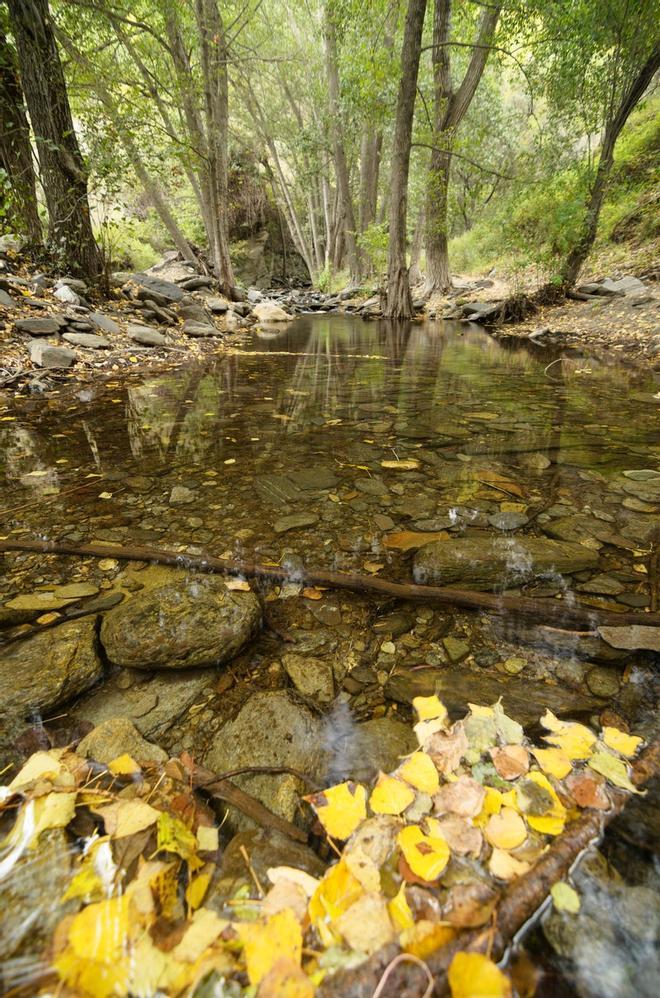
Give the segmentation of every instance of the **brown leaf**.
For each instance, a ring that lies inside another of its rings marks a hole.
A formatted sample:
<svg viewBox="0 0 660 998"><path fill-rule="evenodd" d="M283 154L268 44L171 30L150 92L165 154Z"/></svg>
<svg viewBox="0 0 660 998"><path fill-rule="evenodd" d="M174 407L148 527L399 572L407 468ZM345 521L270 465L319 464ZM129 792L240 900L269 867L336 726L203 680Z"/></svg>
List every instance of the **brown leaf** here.
<svg viewBox="0 0 660 998"><path fill-rule="evenodd" d="M444 540L448 539L449 535L445 530L434 532L425 532L403 531L394 532L387 535L383 538L383 543L386 548L399 550L405 552L411 550L417 549L435 541Z"/></svg>
<svg viewBox="0 0 660 998"><path fill-rule="evenodd" d="M483 840L481 831L456 814L446 814L437 819L431 819L434 823L433 827L447 842L453 854L464 855L470 854L476 857L481 851Z"/></svg>
<svg viewBox="0 0 660 998"><path fill-rule="evenodd" d="M491 748L490 753L495 769L500 777L507 780L512 780L527 773L529 769L529 754L523 746L514 744L504 746L500 748Z"/></svg>
<svg viewBox="0 0 660 998"><path fill-rule="evenodd" d="M463 818L474 818L480 813L486 793L484 787L471 777L462 775L457 781L443 786L433 798L435 813L440 814L448 812L455 814Z"/></svg>
<svg viewBox="0 0 660 998"><path fill-rule="evenodd" d="M489 920L499 896L499 892L489 884L479 881L466 884L458 884L450 890L447 900L443 909L443 917L453 925L462 928L471 928L483 925Z"/></svg>
<svg viewBox="0 0 660 998"><path fill-rule="evenodd" d="M425 751L430 755L438 770L444 776L450 775L455 771L469 747L469 743L462 722L456 722L448 732L440 731L434 733L425 745Z"/></svg>
<svg viewBox="0 0 660 998"><path fill-rule="evenodd" d="M567 777L565 784L578 806L585 808L590 808L602 810L607 810L611 805L605 786L605 781L594 773L589 772L575 772Z"/></svg>

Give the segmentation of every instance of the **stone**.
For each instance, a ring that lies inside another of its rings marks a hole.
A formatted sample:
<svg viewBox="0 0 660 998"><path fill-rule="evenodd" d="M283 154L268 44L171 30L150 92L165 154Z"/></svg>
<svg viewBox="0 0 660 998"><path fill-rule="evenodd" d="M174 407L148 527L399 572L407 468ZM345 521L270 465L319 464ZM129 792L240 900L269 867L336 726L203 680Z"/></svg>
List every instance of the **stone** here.
<svg viewBox="0 0 660 998"><path fill-rule="evenodd" d="M629 626L603 626L598 628L598 632L605 642L617 649L634 650L648 650L660 652L660 628L646 625L631 625Z"/></svg>
<svg viewBox="0 0 660 998"><path fill-rule="evenodd" d="M221 579L210 576L188 576L184 581L142 591L105 616L101 628L100 637L107 657L113 664L140 669L183 669L221 665L236 656L261 626L261 611L258 599L252 592L229 591Z"/></svg>
<svg viewBox="0 0 660 998"><path fill-rule="evenodd" d="M619 595L625 591L625 586L616 579L605 574L600 574L587 581L576 586L577 591L598 595Z"/></svg>
<svg viewBox="0 0 660 998"><path fill-rule="evenodd" d="M457 663L466 658L470 651L469 645L465 642L450 636L443 638L443 644L449 658L452 663Z"/></svg>
<svg viewBox="0 0 660 998"><path fill-rule="evenodd" d="M115 334L120 332L120 327L116 321L102 313L96 312L91 312L85 317L92 323L105 332Z"/></svg>
<svg viewBox="0 0 660 998"><path fill-rule="evenodd" d="M257 320L263 323L286 322L291 321L293 317L285 311L277 303L266 301L256 303L253 313Z"/></svg>
<svg viewBox="0 0 660 998"><path fill-rule="evenodd" d="M97 651L96 620L88 617L80 620L69 621L22 641L0 650L0 686L2 690L3 714L0 742L4 742L21 727L27 717L33 713L44 714L65 703L89 688L103 676L103 665Z"/></svg>
<svg viewBox="0 0 660 998"><path fill-rule="evenodd" d="M203 323L192 320L185 320L183 327L183 332L187 335L196 338L215 336L220 336L223 334L216 327L207 322Z"/></svg>
<svg viewBox="0 0 660 998"><path fill-rule="evenodd" d="M282 517L275 521L274 526L275 532L279 534L293 530L316 525L319 521L319 514L309 513L299 513Z"/></svg>
<svg viewBox="0 0 660 998"><path fill-rule="evenodd" d="M371 496L383 496L388 494L389 490L387 486L381 478L374 477L372 478L362 478L355 481L355 486L359 491Z"/></svg>
<svg viewBox="0 0 660 998"><path fill-rule="evenodd" d="M206 304L211 311L215 314L223 314L227 312L229 307L227 301L219 298L206 298Z"/></svg>
<svg viewBox="0 0 660 998"><path fill-rule="evenodd" d="M0 306L7 308L13 308L17 307L17 303L5 290L0 288Z"/></svg>
<svg viewBox="0 0 660 998"><path fill-rule="evenodd" d="M169 505L185 505L194 501L196 497L196 492L185 486L177 485L172 488L169 499Z"/></svg>
<svg viewBox="0 0 660 998"><path fill-rule="evenodd" d="M140 765L150 762L167 762L168 754L158 746L145 740L133 724L125 717L115 717L103 722L82 739L76 750L78 754L106 765L124 754L128 754Z"/></svg>
<svg viewBox="0 0 660 998"><path fill-rule="evenodd" d="M128 325L127 334L131 340L145 346L159 346L167 343L166 337L158 331L149 327L139 324L132 323Z"/></svg>
<svg viewBox="0 0 660 998"><path fill-rule="evenodd" d="M634 481L660 481L660 473L654 469L637 469L633 470L623 471L622 474L627 478Z"/></svg>
<svg viewBox="0 0 660 998"><path fill-rule="evenodd" d="M75 582L56 586L54 592L57 597L61 597L67 600L76 600L91 596L97 595L99 591L98 587L92 583L86 582Z"/></svg>
<svg viewBox="0 0 660 998"><path fill-rule="evenodd" d="M512 511L503 511L488 516L488 522L497 529L503 531L512 531L524 526L529 522L529 518L520 512Z"/></svg>
<svg viewBox="0 0 660 998"><path fill-rule="evenodd" d="M7 609L17 611L37 611L42 612L59 609L71 602L71 598L54 592L46 591L40 592L21 594L6 602L3 606Z"/></svg>
<svg viewBox="0 0 660 998"><path fill-rule="evenodd" d="M68 284L64 284L61 286L56 288L53 293L58 300L66 304L75 305L81 305L81 298Z"/></svg>
<svg viewBox="0 0 660 998"><path fill-rule="evenodd" d="M59 321L52 317L41 317L37 318L30 318L17 320L14 324L14 329L19 332L28 333L33 337L40 336L48 336L58 333L60 326Z"/></svg>
<svg viewBox="0 0 660 998"><path fill-rule="evenodd" d="M612 292L627 295L636 295L647 291L646 285L639 279L629 275L618 280L614 280L607 278L599 284L601 288Z"/></svg>
<svg viewBox="0 0 660 998"><path fill-rule="evenodd" d="M507 674L512 675L517 675L524 670L527 663L525 659L513 656L506 659L503 663L503 667Z"/></svg>
<svg viewBox="0 0 660 998"><path fill-rule="evenodd" d="M324 749L323 722L306 707L296 701L286 690L270 692L258 692L249 697L235 718L224 725L203 757L203 765L215 773L226 772L246 766L286 766L303 772L313 781L321 781L325 768L326 753ZM272 811L287 820L300 822L310 817L300 799L300 795L310 791L304 781L291 774L250 774L233 778L236 785L259 800ZM231 829L240 830L254 825L245 816L230 808L228 820Z"/></svg>
<svg viewBox="0 0 660 998"><path fill-rule="evenodd" d="M111 348L111 343L105 337L91 333L79 332L68 332L63 334L62 338L66 341L75 345L91 349L107 349Z"/></svg>
<svg viewBox="0 0 660 998"><path fill-rule="evenodd" d="M414 578L417 583L434 583L480 590L492 590L514 586L529 579L577 572L598 566L597 553L581 545L532 537L508 538L465 538L430 543L417 552L414 559Z"/></svg>
<svg viewBox="0 0 660 998"><path fill-rule="evenodd" d="M184 296L185 292L177 284L145 273L135 273L129 276L129 283L135 286L137 290L137 297L143 300L151 298L159 305L167 305L180 301Z"/></svg>
<svg viewBox="0 0 660 998"><path fill-rule="evenodd" d="M378 718L356 725L347 710L343 716L339 711L334 719L326 726L325 741L329 754L327 778L329 785L347 779L367 781L380 771L389 773L398 766L402 757L413 751L417 746L416 739L410 725L391 717Z"/></svg>
<svg viewBox="0 0 660 998"><path fill-rule="evenodd" d="M335 694L333 669L331 663L325 660L295 653L289 653L282 656L282 663L287 674L298 692L321 704L326 704L333 701Z"/></svg>
<svg viewBox="0 0 660 998"><path fill-rule="evenodd" d="M597 666L589 671L586 675L586 683L590 692L599 697L604 698L610 698L616 696L620 689L620 675L617 671L603 667Z"/></svg>
<svg viewBox="0 0 660 998"><path fill-rule="evenodd" d="M321 466L316 467L312 467L293 472L289 472L288 476L293 483L302 489L309 490L323 490L335 487L338 480L331 468Z"/></svg>
<svg viewBox="0 0 660 998"><path fill-rule="evenodd" d="M34 340L29 343L30 359L32 363L40 367L52 369L64 368L68 368L76 361L77 357L76 352L65 347L53 346L44 341Z"/></svg>

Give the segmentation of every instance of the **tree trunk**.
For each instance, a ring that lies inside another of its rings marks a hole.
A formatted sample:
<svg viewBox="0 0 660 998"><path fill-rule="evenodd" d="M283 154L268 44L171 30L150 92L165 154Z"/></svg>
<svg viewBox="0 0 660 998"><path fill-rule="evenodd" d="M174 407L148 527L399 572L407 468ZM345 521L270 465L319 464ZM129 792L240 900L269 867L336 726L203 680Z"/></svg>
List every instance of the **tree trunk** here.
<svg viewBox="0 0 660 998"><path fill-rule="evenodd" d="M376 132L370 128L365 128L362 136L360 158L360 232L364 233L376 218L379 171L382 146L382 132Z"/></svg>
<svg viewBox="0 0 660 998"><path fill-rule="evenodd" d="M423 241L423 237L425 225L425 208L423 203L419 210L418 218L415 227L412 240L410 256L409 279L410 285L413 286L422 282L423 276L419 266Z"/></svg>
<svg viewBox="0 0 660 998"><path fill-rule="evenodd" d="M226 38L216 0L195 0L195 12L199 35L206 124L210 209L212 228L212 242L211 246L217 279L224 293L228 295L235 282L230 258L227 223L228 189L228 79Z"/></svg>
<svg viewBox="0 0 660 998"><path fill-rule="evenodd" d="M451 17L451 0L436 0L434 12L433 41L434 109L434 136L427 185L426 281L424 290L427 295L435 291L446 291L452 286L448 248L448 195L452 148L457 130L471 103L484 71L489 55L489 46L499 18L501 5L497 3L484 9L465 75L458 89L454 91L451 76L450 45Z"/></svg>
<svg viewBox="0 0 660 998"><path fill-rule="evenodd" d="M566 258L561 271L562 284L567 288L573 287L595 240L600 212L608 184L613 163L616 142L629 116L643 96L660 66L660 47L657 47L647 60L621 101L614 117L607 123L601 148L598 166L588 198L583 226L575 245Z"/></svg>
<svg viewBox="0 0 660 998"><path fill-rule="evenodd" d="M346 156L341 118L339 73L337 59L337 48L335 26L327 0L324 9L324 38L328 92L330 127L336 173L340 213L342 222L351 283L359 284L361 277L361 259L356 240L356 224Z"/></svg>
<svg viewBox="0 0 660 998"><path fill-rule="evenodd" d="M11 185L15 207L16 229L26 233L31 244L37 246L42 243L43 235L37 205L36 184L29 127L18 74L15 54L0 25L0 165L5 171Z"/></svg>
<svg viewBox="0 0 660 998"><path fill-rule="evenodd" d="M413 317L413 311L406 257L407 195L414 110L426 4L426 0L409 0L404 32L401 61L401 77L399 87L391 162L388 269L386 316L405 320Z"/></svg>
<svg viewBox="0 0 660 998"><path fill-rule="evenodd" d="M86 170L76 137L62 68L47 0L8 0L13 32L17 46L22 84L36 141L41 172L41 178L49 214L49 241L65 266L88 279L97 278L102 269L101 257L93 235L89 208Z"/></svg>

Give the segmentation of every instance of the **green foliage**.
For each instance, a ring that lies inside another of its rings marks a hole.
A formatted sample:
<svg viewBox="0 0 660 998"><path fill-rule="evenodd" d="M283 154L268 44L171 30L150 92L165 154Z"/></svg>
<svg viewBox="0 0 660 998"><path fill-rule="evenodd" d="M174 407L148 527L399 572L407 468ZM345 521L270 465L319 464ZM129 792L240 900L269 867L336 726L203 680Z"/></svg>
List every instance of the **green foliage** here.
<svg viewBox="0 0 660 998"><path fill-rule="evenodd" d="M359 235L357 241L369 264L371 270L378 274L382 274L386 271L388 248L388 231L387 224L371 224L363 233Z"/></svg>
<svg viewBox="0 0 660 998"><path fill-rule="evenodd" d="M155 264L168 244L155 217L151 213L146 219L124 218L118 215L105 221L97 228L95 235L104 254L113 269L143 270Z"/></svg>

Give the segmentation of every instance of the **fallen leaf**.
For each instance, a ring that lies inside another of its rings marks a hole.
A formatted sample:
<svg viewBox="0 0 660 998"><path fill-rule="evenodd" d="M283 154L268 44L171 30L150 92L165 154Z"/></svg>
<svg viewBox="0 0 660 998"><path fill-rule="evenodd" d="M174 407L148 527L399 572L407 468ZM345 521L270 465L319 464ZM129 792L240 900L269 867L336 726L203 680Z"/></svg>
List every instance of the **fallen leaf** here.
<svg viewBox="0 0 660 998"><path fill-rule="evenodd" d="M577 914L580 909L580 900L579 896L573 887L564 881L561 881L554 884L551 888L551 894L554 906L559 911L564 911L570 914Z"/></svg>
<svg viewBox="0 0 660 998"><path fill-rule="evenodd" d="M531 864L515 857L510 852L494 847L488 863L490 872L497 878L507 881L512 880L524 874L531 868Z"/></svg>
<svg viewBox="0 0 660 998"><path fill-rule="evenodd" d="M394 939L395 931L389 915L386 898L381 893L372 892L363 895L336 920L336 928L352 950L371 955Z"/></svg>
<svg viewBox="0 0 660 998"><path fill-rule="evenodd" d="M300 967L302 952L302 934L300 925L292 911L285 909L267 919L265 923L241 924L237 926L238 935L243 945L248 977L251 985L258 985L280 959L285 958Z"/></svg>
<svg viewBox="0 0 660 998"><path fill-rule="evenodd" d="M583 808L592 808L602 810L609 810L611 802L605 789L604 780L595 773L577 772L570 775L566 781L566 786L576 803Z"/></svg>
<svg viewBox="0 0 660 998"><path fill-rule="evenodd" d="M194 910L199 908L203 901L209 886L211 878L210 874L206 873L200 873L191 880L186 889L185 894L186 901L190 908Z"/></svg>
<svg viewBox="0 0 660 998"><path fill-rule="evenodd" d="M385 863L393 849L397 833L401 826L400 820L385 814L365 820L355 831L344 848L343 858L348 868L366 891L378 891L381 887L380 869Z"/></svg>
<svg viewBox="0 0 660 998"><path fill-rule="evenodd" d="M462 722L456 722L448 732L439 731L433 734L424 745L425 751L429 754L440 773L446 777L452 774L460 763L469 747L469 745Z"/></svg>
<svg viewBox="0 0 660 998"><path fill-rule="evenodd" d="M267 871L268 878L273 885L277 884L283 881L289 881L294 883L301 887L310 899L320 884L320 880L314 877L303 870L287 866L270 867Z"/></svg>
<svg viewBox="0 0 660 998"><path fill-rule="evenodd" d="M305 587L302 591L302 596L308 599L316 601L322 599L322 591L314 587Z"/></svg>
<svg viewBox="0 0 660 998"><path fill-rule="evenodd" d="M179 819L166 812L161 812L158 819L157 834L157 849L173 853L188 861L197 854L197 839L194 833Z"/></svg>
<svg viewBox="0 0 660 998"><path fill-rule="evenodd" d="M557 732L545 737L546 741L560 748L570 760L579 760L588 759L593 750L593 746L596 741L596 736L590 729L583 725L575 722L568 722Z"/></svg>
<svg viewBox="0 0 660 998"><path fill-rule="evenodd" d="M634 756L640 746L643 742L643 739L637 736L627 734L613 727L605 726L602 732L604 744L611 749L628 758Z"/></svg>
<svg viewBox="0 0 660 998"><path fill-rule="evenodd" d="M199 825L196 835L197 839L197 846L199 850L213 852L217 850L219 846L219 831L217 827L213 826Z"/></svg>
<svg viewBox="0 0 660 998"><path fill-rule="evenodd" d="M588 764L590 768L604 776L609 782L622 789L628 790L633 793L640 793L630 781L628 766L625 761L615 756L607 754L603 752L596 752L589 760Z"/></svg>
<svg viewBox="0 0 660 998"><path fill-rule="evenodd" d="M98 814L103 818L105 829L108 834L117 838L132 835L156 823L162 813L145 802L138 799L116 801L109 805L96 809Z"/></svg>
<svg viewBox="0 0 660 998"><path fill-rule="evenodd" d="M261 908L261 915L268 917L288 908L292 911L299 923L303 923L307 915L308 897L304 889L299 885L290 880L281 880L272 887L263 900Z"/></svg>
<svg viewBox="0 0 660 998"><path fill-rule="evenodd" d="M249 581L233 578L225 579L225 587L230 591L250 591L251 587Z"/></svg>
<svg viewBox="0 0 660 998"><path fill-rule="evenodd" d="M9 790L15 790L24 787L37 780L46 779L52 781L64 770L61 762L62 750L52 750L48 752L39 751L33 754L19 771L9 785Z"/></svg>
<svg viewBox="0 0 660 998"><path fill-rule="evenodd" d="M511 994L511 985L508 979L490 959L479 953L458 952L454 956L448 970L448 981L452 998L508 998Z"/></svg>
<svg viewBox="0 0 660 998"><path fill-rule="evenodd" d="M491 845L500 849L507 850L515 848L523 843L527 837L527 829L524 821L516 811L509 807L503 807L499 813L491 815L484 829L484 836Z"/></svg>
<svg viewBox="0 0 660 998"><path fill-rule="evenodd" d="M362 821L366 818L366 790L362 785L349 781L330 788L320 793L302 798L310 803L327 833L333 838L344 840L348 838Z"/></svg>
<svg viewBox="0 0 660 998"><path fill-rule="evenodd" d="M125 753L109 763L108 767L109 771L115 775L134 775L141 772L141 767L129 754Z"/></svg>
<svg viewBox="0 0 660 998"><path fill-rule="evenodd" d="M391 533L384 536L383 541L384 546L389 549L393 549L405 552L417 549L435 541L446 540L450 537L447 531L441 530L442 531L430 532L400 531Z"/></svg>
<svg viewBox="0 0 660 998"><path fill-rule="evenodd" d="M397 770L397 775L418 790L432 795L439 790L439 774L430 756L423 752L417 751L410 756Z"/></svg>
<svg viewBox="0 0 660 998"><path fill-rule="evenodd" d="M486 793L484 787L471 777L463 775L454 782L445 784L433 798L435 812L439 814L450 812L464 818L475 818L481 811Z"/></svg>
<svg viewBox="0 0 660 998"><path fill-rule="evenodd" d="M444 870L449 860L450 854L447 842L442 838L425 835L421 828L416 825L410 825L400 830L397 840L405 859L413 873L427 882L435 881Z"/></svg>
<svg viewBox="0 0 660 998"><path fill-rule="evenodd" d="M400 933L412 927L415 923L414 917L406 898L406 883L402 882L396 895L388 903L388 913L396 931Z"/></svg>
<svg viewBox="0 0 660 998"><path fill-rule="evenodd" d="M526 774L529 768L529 754L522 745L514 744L496 748L490 748L490 754L499 777L508 780L516 779L520 776Z"/></svg>
<svg viewBox="0 0 660 998"><path fill-rule="evenodd" d="M562 749L556 747L548 749L532 749L532 753L543 771L545 773L559 780L564 779L572 770L572 765L571 761Z"/></svg>
<svg viewBox="0 0 660 998"><path fill-rule="evenodd" d="M442 924L422 918L409 928L402 930L399 941L402 951L411 954L422 960L426 959L433 953L454 939L456 935L456 929L447 924Z"/></svg>
<svg viewBox="0 0 660 998"><path fill-rule="evenodd" d="M421 465L420 461L416 459L403 459L401 460L381 460L381 467L392 470L405 471L417 470Z"/></svg>
<svg viewBox="0 0 660 998"><path fill-rule="evenodd" d="M481 831L456 814L446 814L439 818L427 818L425 823L430 835L441 837L445 839L452 853L458 855L472 855L476 857L480 854L483 842L483 837Z"/></svg>
<svg viewBox="0 0 660 998"><path fill-rule="evenodd" d="M293 961L285 957L277 960L266 975L261 979L256 998L313 998L315 991L314 984L301 968Z"/></svg>
<svg viewBox="0 0 660 998"><path fill-rule="evenodd" d="M550 801L550 808L540 815L529 812L526 815L528 825L533 829L541 833L555 836L560 834L564 829L567 813L552 785L544 774L535 771L530 773L527 779L527 787L534 783Z"/></svg>
<svg viewBox="0 0 660 998"><path fill-rule="evenodd" d="M499 701L493 707L496 730L502 744L520 744L523 739L524 733L522 725L511 718L505 713Z"/></svg>
<svg viewBox="0 0 660 998"><path fill-rule="evenodd" d="M415 800L415 792L408 784L392 776L380 773L370 798L369 803L371 810L376 814L399 815Z"/></svg>
<svg viewBox="0 0 660 998"><path fill-rule="evenodd" d="M319 935L324 946L331 946L338 938L332 929L334 921L355 902L363 894L363 889L356 877L352 874L344 860L340 859L338 863L331 867L326 873L309 901L308 914Z"/></svg>
<svg viewBox="0 0 660 998"><path fill-rule="evenodd" d="M418 696L413 698L412 705L417 714L419 721L424 721L438 718L445 722L448 717L447 709L437 695L432 695L427 697Z"/></svg>

